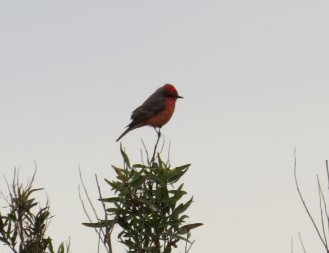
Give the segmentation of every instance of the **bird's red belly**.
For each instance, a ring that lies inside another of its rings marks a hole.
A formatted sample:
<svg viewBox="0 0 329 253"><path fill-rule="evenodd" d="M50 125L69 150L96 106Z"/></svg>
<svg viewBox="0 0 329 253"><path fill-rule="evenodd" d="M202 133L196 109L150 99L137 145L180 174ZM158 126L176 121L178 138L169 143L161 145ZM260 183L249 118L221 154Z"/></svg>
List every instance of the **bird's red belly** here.
<svg viewBox="0 0 329 253"><path fill-rule="evenodd" d="M167 123L170 119L172 116L175 109L175 101L169 101L171 100L167 101L166 108L157 114L150 118L145 121L146 125L149 125L155 127L161 127Z"/></svg>

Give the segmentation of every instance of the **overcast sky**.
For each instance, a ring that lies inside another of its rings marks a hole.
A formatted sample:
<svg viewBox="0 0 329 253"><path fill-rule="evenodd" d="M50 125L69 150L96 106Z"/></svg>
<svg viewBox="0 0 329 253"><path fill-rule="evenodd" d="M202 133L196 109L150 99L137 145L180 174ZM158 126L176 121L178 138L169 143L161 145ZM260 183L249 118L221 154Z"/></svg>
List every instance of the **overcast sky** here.
<svg viewBox="0 0 329 253"><path fill-rule="evenodd" d="M34 160L38 166L36 186L45 188L55 216L49 228L50 235L58 242L71 238L72 252L96 252L96 236L92 230L81 226L86 220L78 198L79 164L91 193L96 201L95 172L101 178L113 179L111 164L122 165L119 146L115 141L129 122L131 112L159 87L168 82L174 84L184 99L177 102L175 114L163 130L166 141L171 143L171 165L193 164L184 179L186 189L195 200L189 212L190 222L203 222L204 226L195 230L192 237L197 240L190 252L239 252L262 253L290 252L290 240L294 237L295 253L302 252L297 238L300 230L308 252L320 252L322 247L298 198L293 179L293 151L296 146L300 182L307 200L318 218L316 174L325 172L325 160L329 158L329 32L329 0L270 0L196 1L192 0L140 1L40 1L14 1L0 0L0 172L8 178L12 176L14 167L19 167L23 182L34 173ZM156 138L154 129L146 127L130 133L121 140L133 162L140 162L141 137L151 150ZM103 185L104 194L110 196L109 188ZM0 179L1 190L5 190L4 180ZM118 243L116 252L125 252Z"/></svg>

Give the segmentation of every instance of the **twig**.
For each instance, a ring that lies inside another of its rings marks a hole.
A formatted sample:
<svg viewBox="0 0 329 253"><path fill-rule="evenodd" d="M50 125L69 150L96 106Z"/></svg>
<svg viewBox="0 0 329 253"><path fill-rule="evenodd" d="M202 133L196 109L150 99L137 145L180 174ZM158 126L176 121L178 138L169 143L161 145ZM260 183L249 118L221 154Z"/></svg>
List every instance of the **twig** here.
<svg viewBox="0 0 329 253"><path fill-rule="evenodd" d="M148 151L144 142L142 138L141 140L146 156L147 164L150 164L149 155Z"/></svg>
<svg viewBox="0 0 329 253"><path fill-rule="evenodd" d="M167 159L166 166L170 167L170 155L171 147L171 143L169 140L168 150L167 155Z"/></svg>
<svg viewBox="0 0 329 253"><path fill-rule="evenodd" d="M300 232L298 233L299 235L299 239L303 249L303 252L306 253L306 250L304 246Z"/></svg>
<svg viewBox="0 0 329 253"><path fill-rule="evenodd" d="M79 198L83 208L84 212L88 219L90 223L94 223L93 222L89 215L88 211L87 211L83 200L81 195L80 186L78 186L78 190ZM99 231L95 228L94 229L95 231L98 235L97 252L99 253L100 251L100 242L99 242L101 239L101 235Z"/></svg>
<svg viewBox="0 0 329 253"><path fill-rule="evenodd" d="M109 249L107 249L109 253L112 253L111 235L113 229L113 225L110 230L108 230L106 229L105 235L106 233L106 238L104 239L108 248ZM95 173L95 178L97 187L98 189L99 197L101 200L103 199L101 191L100 186L97 175ZM108 217L105 204L103 201L101 201L104 213L105 218L104 216L105 221L109 220L108 219Z"/></svg>
<svg viewBox="0 0 329 253"><path fill-rule="evenodd" d="M318 190L320 202L319 205L320 205L320 209L321 223L323 234L325 242L326 247L328 250L328 245L326 233L324 223L323 206L322 206L323 204L321 203L324 203L324 207L326 214L326 216L328 216L327 213L326 203L324 198L321 185L319 180L319 176L317 174Z"/></svg>
<svg viewBox="0 0 329 253"><path fill-rule="evenodd" d="M97 220L100 220L98 216L95 208L91 200L87 190L84 183L82 176L81 170L79 166L79 174L82 185L85 195L86 196L89 203Z"/></svg>
<svg viewBox="0 0 329 253"><path fill-rule="evenodd" d="M79 173L80 179L84 192L89 204L90 205L97 220L98 221L100 221L94 206L91 200L83 180L81 170L79 166ZM90 223L94 223L93 222L87 211L83 200L81 195L80 188L79 186L79 195L80 201L82 205L84 211ZM103 230L102 229L96 230L98 229L94 228L95 232L98 234L99 238L99 240L100 238L105 246L107 246L106 245L105 241L101 239L103 235L104 239L105 238L105 234ZM99 243L98 245L98 253L99 251Z"/></svg>
<svg viewBox="0 0 329 253"><path fill-rule="evenodd" d="M143 150L141 149L140 148L141 161L144 166L145 164L143 154Z"/></svg>
<svg viewBox="0 0 329 253"><path fill-rule="evenodd" d="M329 188L329 173L328 160L326 160L326 166L327 178L328 190Z"/></svg>
<svg viewBox="0 0 329 253"><path fill-rule="evenodd" d="M291 237L291 253L293 253L293 237Z"/></svg>
<svg viewBox="0 0 329 253"><path fill-rule="evenodd" d="M195 241L194 239L191 243L189 240L191 236L191 233L188 231L186 235L185 246L185 248L184 253L188 253L193 245Z"/></svg>
<svg viewBox="0 0 329 253"><path fill-rule="evenodd" d="M328 190L329 188L329 173L328 160L326 160L326 166L327 180ZM327 204L326 206L325 204L326 214L328 229L329 232L329 215L327 211ZM324 203L326 204L326 202ZM323 193L322 194L323 196Z"/></svg>
<svg viewBox="0 0 329 253"><path fill-rule="evenodd" d="M166 140L165 142L165 136L163 133L163 139L162 137L163 141L160 149L161 150L157 153L161 154L164 148Z"/></svg>
<svg viewBox="0 0 329 253"><path fill-rule="evenodd" d="M194 239L192 242L191 241L185 252L188 253L192 247L195 241Z"/></svg>
<svg viewBox="0 0 329 253"><path fill-rule="evenodd" d="M326 244L323 238L322 237L320 232L309 210L306 204L299 187L297 179L297 171L296 153L296 149L294 149L294 175L296 187L300 198L304 207L304 208L308 215L319 237L324 247L325 247L328 253L328 250L326 246Z"/></svg>
<svg viewBox="0 0 329 253"><path fill-rule="evenodd" d="M156 144L155 144L153 153L152 158L150 162L150 163L152 166L156 157L156 152L159 141L161 137L161 135L160 128L157 132L156 128L154 128L158 135L157 134L157 139Z"/></svg>

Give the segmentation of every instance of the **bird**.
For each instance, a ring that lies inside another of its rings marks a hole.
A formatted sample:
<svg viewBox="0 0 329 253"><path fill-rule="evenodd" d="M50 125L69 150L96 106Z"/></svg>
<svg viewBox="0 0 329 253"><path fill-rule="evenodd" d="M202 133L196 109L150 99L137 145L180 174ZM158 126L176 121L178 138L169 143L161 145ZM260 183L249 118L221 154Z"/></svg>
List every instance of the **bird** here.
<svg viewBox="0 0 329 253"><path fill-rule="evenodd" d="M131 115L131 123L126 126L127 129L120 135L116 141L117 142L130 131L140 127L146 126L150 126L154 128L160 137L161 133L160 132L161 127L167 123L171 118L174 112L176 100L183 97L179 95L175 87L171 84L166 84L156 90L145 102L134 110ZM157 128L160 130L155 129Z"/></svg>

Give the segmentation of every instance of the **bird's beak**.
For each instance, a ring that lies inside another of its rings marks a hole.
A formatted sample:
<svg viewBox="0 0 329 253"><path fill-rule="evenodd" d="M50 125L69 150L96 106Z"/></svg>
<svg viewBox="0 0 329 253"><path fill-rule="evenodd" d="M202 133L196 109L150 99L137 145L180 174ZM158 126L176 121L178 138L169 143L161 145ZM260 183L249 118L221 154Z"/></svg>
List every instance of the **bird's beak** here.
<svg viewBox="0 0 329 253"><path fill-rule="evenodd" d="M183 97L178 95L177 98L183 98Z"/></svg>

